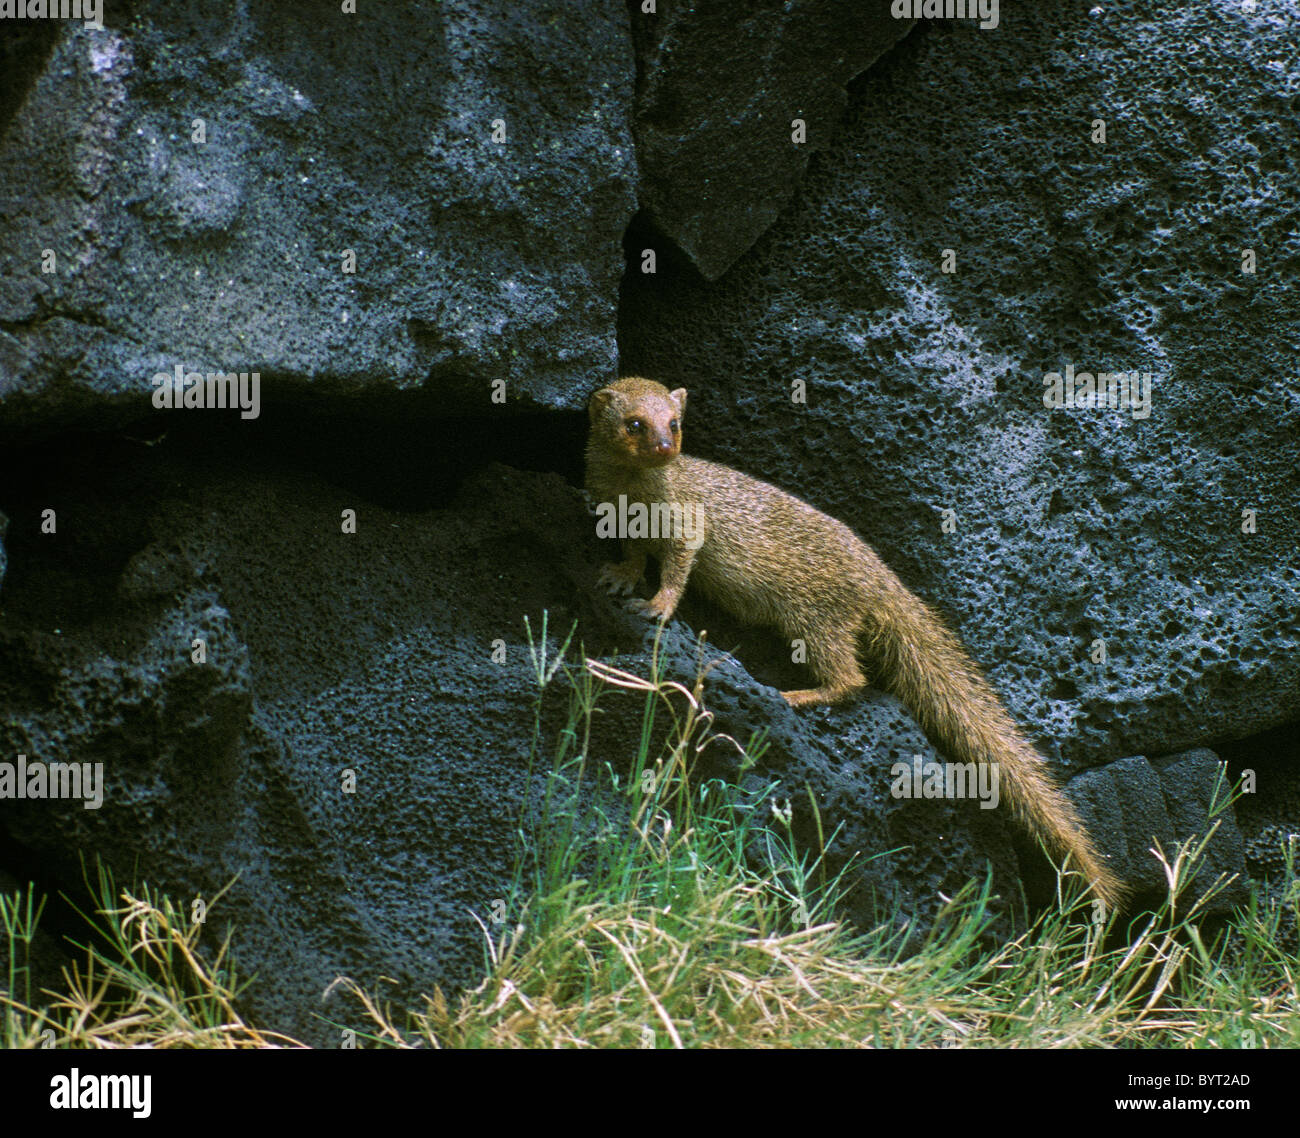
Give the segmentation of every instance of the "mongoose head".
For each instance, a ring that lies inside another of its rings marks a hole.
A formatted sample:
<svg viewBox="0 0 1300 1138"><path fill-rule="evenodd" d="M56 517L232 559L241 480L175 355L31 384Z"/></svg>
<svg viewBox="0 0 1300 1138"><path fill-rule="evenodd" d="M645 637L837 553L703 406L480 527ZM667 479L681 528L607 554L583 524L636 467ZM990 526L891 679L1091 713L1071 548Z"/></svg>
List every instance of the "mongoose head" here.
<svg viewBox="0 0 1300 1138"><path fill-rule="evenodd" d="M656 467L665 465L680 455L682 422L687 393L683 387L671 392L659 383L637 377L626 377L594 393L589 405L592 438L600 438L602 451L633 467Z"/></svg>

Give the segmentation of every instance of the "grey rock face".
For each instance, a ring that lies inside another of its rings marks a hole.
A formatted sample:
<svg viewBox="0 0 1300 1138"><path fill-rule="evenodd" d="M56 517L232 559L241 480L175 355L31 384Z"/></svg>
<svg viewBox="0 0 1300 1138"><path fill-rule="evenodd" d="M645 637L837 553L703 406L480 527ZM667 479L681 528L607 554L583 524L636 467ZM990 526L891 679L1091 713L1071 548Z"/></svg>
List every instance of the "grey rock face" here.
<svg viewBox="0 0 1300 1138"><path fill-rule="evenodd" d="M0 392L2 421L49 421L58 413L121 417L148 412L152 376L173 370L259 371L264 378L346 385L350 390L436 385L449 407L487 408L493 381L504 381L509 398L546 406L571 405L588 383L615 368L614 302L622 267L618 241L634 207L635 160L629 126L634 72L625 11L607 4L422 3L396 0L349 17L336 5L210 5L201 12L163 2L135 4L129 23L97 29L67 24L7 125L0 161Z"/></svg>
<svg viewBox="0 0 1300 1138"><path fill-rule="evenodd" d="M1300 405L1294 380L1300 329L1294 295L1300 210L1294 87L1300 52L1291 30L1266 15L1226 19L1184 6L1119 4L1089 18L1054 3L1017 7L993 33L939 20L920 29L852 86L849 110L830 148L813 159L798 197L748 254L714 284L672 261L655 277L629 274L620 321L623 370L690 390L684 448L766 478L852 525L915 590L945 610L1016 716L1075 766L1131 755L1168 753L1295 719L1300 700ZM1150 372L1151 408L1045 407L1045 374ZM1245 248L1256 251L1255 273L1242 273ZM949 248L957 271L941 271ZM1105 143L1090 141L1104 119Z"/></svg>
<svg viewBox="0 0 1300 1138"><path fill-rule="evenodd" d="M641 203L708 279L717 279L768 227L794 195L811 156L830 145L846 102L845 85L906 33L913 21L891 19L887 4L845 0L758 0L720 0L704 5L663 5L662 11L649 15L633 0L629 4L639 72L635 125Z"/></svg>
<svg viewBox="0 0 1300 1138"><path fill-rule="evenodd" d="M1205 835L1218 822L1192 886L1202 892L1221 875L1229 879L1213 906L1223 910L1246 899L1244 842L1232 810L1225 807L1230 787L1224 766L1213 752L1202 748L1148 762L1145 757L1129 757L1083 773L1071 781L1070 790L1091 830L1106 835L1106 847L1116 860L1117 869L1132 888L1152 896L1163 896L1180 847ZM1151 850L1158 848L1165 858L1164 866Z"/></svg>

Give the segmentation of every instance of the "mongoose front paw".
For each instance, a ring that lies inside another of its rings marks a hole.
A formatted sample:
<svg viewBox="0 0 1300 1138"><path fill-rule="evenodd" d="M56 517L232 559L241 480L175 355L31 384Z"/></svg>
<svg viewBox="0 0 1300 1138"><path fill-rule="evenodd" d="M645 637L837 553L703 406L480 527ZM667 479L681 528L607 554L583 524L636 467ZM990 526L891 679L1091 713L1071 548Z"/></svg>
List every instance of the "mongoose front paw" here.
<svg viewBox="0 0 1300 1138"><path fill-rule="evenodd" d="M649 619L665 621L670 618L675 607L675 601L663 598L658 594L653 598L646 600L636 598L626 601L625 604L629 611Z"/></svg>
<svg viewBox="0 0 1300 1138"><path fill-rule="evenodd" d="M598 577L598 584L617 596L630 594L635 588L642 575L641 568L631 561L621 563L605 563Z"/></svg>

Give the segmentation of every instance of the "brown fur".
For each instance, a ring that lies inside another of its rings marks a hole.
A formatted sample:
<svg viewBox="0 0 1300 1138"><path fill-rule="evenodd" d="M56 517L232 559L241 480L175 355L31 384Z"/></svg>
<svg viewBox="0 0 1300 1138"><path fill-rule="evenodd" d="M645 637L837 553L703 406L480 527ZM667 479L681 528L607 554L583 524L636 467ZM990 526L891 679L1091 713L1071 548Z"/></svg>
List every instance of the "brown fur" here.
<svg viewBox="0 0 1300 1138"><path fill-rule="evenodd" d="M793 707L848 699L868 685L857 656L863 646L926 732L944 751L963 762L996 762L1017 816L1059 853L1068 854L1102 900L1117 904L1125 889L1098 856L1076 812L976 666L936 612L911 593L873 551L845 525L782 490L724 466L679 453L686 393L640 378L626 378L595 393L590 404L591 429L586 454L586 486L595 502L666 503L695 508L703 522L702 544L690 549L690 532L624 542L627 561L605 567L600 580L617 592L631 593L643 576L647 555L660 563L661 587L652 599L631 602L641 614L667 621L674 612L688 579L710 598L746 622L776 627L788 640L803 639L819 687L781 693Z"/></svg>

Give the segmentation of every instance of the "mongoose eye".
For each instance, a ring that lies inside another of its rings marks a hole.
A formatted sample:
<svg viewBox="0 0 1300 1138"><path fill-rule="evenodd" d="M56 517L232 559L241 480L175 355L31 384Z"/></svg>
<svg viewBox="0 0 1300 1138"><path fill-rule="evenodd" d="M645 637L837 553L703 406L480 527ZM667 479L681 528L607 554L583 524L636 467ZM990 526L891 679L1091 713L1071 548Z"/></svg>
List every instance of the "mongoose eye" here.
<svg viewBox="0 0 1300 1138"><path fill-rule="evenodd" d="M674 419L670 422L669 427L670 431L674 434L678 433L680 428L678 419Z"/></svg>
<svg viewBox="0 0 1300 1138"><path fill-rule="evenodd" d="M642 432L644 428L643 422L638 419L631 419L626 422L626 428L629 434L638 434Z"/></svg>

